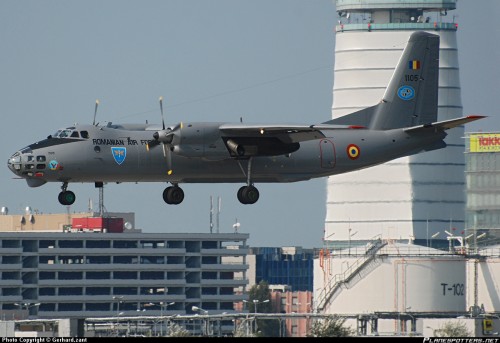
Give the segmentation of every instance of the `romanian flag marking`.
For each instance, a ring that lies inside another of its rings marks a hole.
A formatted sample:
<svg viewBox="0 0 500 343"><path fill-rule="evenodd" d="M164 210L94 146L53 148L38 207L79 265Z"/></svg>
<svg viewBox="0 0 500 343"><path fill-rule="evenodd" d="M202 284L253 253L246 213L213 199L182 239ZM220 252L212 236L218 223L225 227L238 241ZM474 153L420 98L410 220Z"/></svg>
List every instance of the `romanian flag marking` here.
<svg viewBox="0 0 500 343"><path fill-rule="evenodd" d="M409 65L408 65L410 70L416 70L420 69L421 65L420 61L418 60L411 60L410 62L409 60Z"/></svg>

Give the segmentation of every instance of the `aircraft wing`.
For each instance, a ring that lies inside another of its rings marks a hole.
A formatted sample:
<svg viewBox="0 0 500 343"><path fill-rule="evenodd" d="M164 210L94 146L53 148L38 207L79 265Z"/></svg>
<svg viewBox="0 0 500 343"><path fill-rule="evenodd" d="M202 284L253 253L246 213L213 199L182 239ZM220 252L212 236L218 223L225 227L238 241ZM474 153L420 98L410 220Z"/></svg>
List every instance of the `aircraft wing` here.
<svg viewBox="0 0 500 343"><path fill-rule="evenodd" d="M417 132L431 129L436 130L446 130L480 119L485 118L485 116L475 115L471 115L469 116L447 120L433 123L420 125L404 129L405 132L411 133L415 133Z"/></svg>
<svg viewBox="0 0 500 343"><path fill-rule="evenodd" d="M321 130L344 129L356 129L365 128L360 126L338 125L329 125L325 124L313 125L293 125L247 124L222 124L219 128L223 137L234 138L268 138L273 137L286 144L296 143L309 140L320 139L326 137Z"/></svg>
<svg viewBox="0 0 500 343"><path fill-rule="evenodd" d="M320 130L314 128L313 126L295 125L268 125L270 124L262 125L254 124L250 125L244 124L223 124L219 128L223 137L225 136L233 139L244 138L251 138L255 139L264 138L268 139L273 138L277 139L283 143L287 144L296 143L303 141L318 139L326 137Z"/></svg>
<svg viewBox="0 0 500 343"><path fill-rule="evenodd" d="M325 134L321 130L344 129L361 128L342 125L330 125L326 124L312 125L285 125L281 124L273 125L266 124L262 125L258 124L224 124L219 127L222 139L223 139L232 157L241 158L245 158L253 156L273 156L290 154L296 151L300 148L300 142L325 138Z"/></svg>

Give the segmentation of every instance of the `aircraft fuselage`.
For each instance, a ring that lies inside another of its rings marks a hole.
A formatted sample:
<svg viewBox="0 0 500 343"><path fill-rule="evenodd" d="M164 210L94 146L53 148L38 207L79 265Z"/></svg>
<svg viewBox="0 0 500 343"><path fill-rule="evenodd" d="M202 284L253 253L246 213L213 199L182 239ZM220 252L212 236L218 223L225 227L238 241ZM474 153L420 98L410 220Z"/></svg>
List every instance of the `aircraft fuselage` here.
<svg viewBox="0 0 500 343"><path fill-rule="evenodd" d="M181 131L179 143L172 152L171 173L161 146L153 148L149 147L155 128L138 130L122 129L113 127L79 126L70 129L72 133L77 132L79 137L49 138L30 145L14 155L9 161L9 168L20 176L27 178L30 185L35 186L48 182L161 182L182 183L243 182L247 181L247 169L249 158L233 158L219 132L220 123L187 123ZM252 182L293 182L343 173L388 161L401 156L419 152L425 149L424 140L429 147L442 140L446 134L428 134L427 137L409 135L400 129L381 131L358 129L323 130L324 138L301 142L299 148L295 152L277 156L256 156L252 158Z"/></svg>

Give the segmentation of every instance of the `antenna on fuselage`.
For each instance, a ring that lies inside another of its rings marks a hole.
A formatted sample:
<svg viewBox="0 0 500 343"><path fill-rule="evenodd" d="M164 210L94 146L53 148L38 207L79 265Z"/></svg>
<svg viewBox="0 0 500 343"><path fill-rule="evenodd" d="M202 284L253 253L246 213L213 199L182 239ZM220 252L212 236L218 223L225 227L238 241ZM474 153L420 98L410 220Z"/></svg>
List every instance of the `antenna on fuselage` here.
<svg viewBox="0 0 500 343"><path fill-rule="evenodd" d="M98 98L95 103L95 107L94 116L93 123L94 127L96 125L95 123L97 111L99 103L99 102Z"/></svg>

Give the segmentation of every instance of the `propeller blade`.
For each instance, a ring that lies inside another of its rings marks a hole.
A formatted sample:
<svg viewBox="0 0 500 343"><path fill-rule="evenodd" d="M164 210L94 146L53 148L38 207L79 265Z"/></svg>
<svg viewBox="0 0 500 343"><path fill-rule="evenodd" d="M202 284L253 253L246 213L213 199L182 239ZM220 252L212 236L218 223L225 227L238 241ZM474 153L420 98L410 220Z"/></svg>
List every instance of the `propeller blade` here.
<svg viewBox="0 0 500 343"><path fill-rule="evenodd" d="M93 124L95 127L95 123L97 111L99 103L99 101L97 98L95 105L94 118L93 120Z"/></svg>
<svg viewBox="0 0 500 343"><path fill-rule="evenodd" d="M159 99L160 107L162 122L162 129L165 130L165 126L163 110L163 96L160 96Z"/></svg>

